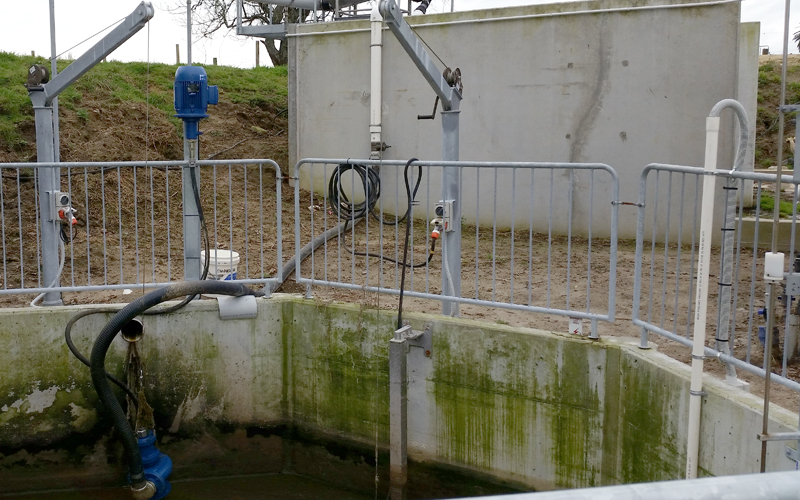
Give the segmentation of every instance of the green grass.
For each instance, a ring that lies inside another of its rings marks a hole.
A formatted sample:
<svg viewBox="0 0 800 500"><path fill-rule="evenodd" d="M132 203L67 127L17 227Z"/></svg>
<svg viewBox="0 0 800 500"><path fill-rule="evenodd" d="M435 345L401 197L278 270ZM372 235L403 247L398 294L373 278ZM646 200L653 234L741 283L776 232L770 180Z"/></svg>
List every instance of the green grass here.
<svg viewBox="0 0 800 500"><path fill-rule="evenodd" d="M91 96L102 99L103 106L123 106L127 103L145 102L148 98L147 83L149 79L149 104L170 117L173 113L173 82L177 65L149 64L143 62L123 63L113 61L99 64L76 81L59 96L59 107L76 112L82 120L90 120L91 116L86 109L85 101ZM245 69L223 66L207 66L207 70L210 84L219 86L221 101L279 109L286 108L288 95L287 67ZM33 64L41 64L49 67L49 62L41 57L22 56L0 51L0 139L12 148L23 147L25 143L19 128L27 123L33 123L33 110L24 84L26 80L28 68ZM71 61L59 60L58 65L60 71L67 67ZM171 118L177 128L181 125L179 120Z"/></svg>
<svg viewBox="0 0 800 500"><path fill-rule="evenodd" d="M774 198L769 195L762 194L760 204L760 208L762 213L766 213L770 214L774 213ZM780 217L790 217L792 214L792 204L791 202L780 200Z"/></svg>

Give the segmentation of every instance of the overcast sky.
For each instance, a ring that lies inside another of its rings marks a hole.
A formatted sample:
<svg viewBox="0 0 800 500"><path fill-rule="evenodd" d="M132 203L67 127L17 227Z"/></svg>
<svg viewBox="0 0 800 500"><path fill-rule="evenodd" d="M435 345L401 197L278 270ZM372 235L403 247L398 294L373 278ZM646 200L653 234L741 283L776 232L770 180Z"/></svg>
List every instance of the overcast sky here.
<svg viewBox="0 0 800 500"><path fill-rule="evenodd" d="M72 46L131 13L138 4L136 0L55 0L57 52L77 57L87 50L98 38L70 50ZM49 0L0 0L3 4L0 28L0 51L29 54L33 51L38 55L50 56ZM166 10L185 0L152 0L157 12L149 24L149 60L154 62L175 63L175 45L180 43L182 63L186 60L186 40L185 15L176 15ZM194 62L210 64L215 56L221 64L252 68L255 63L254 39L221 34L212 39L194 39L192 53ZM761 21L761 45L768 45L772 54L782 53L785 0L742 0L742 22ZM110 58L125 61L148 61L148 27L145 28L113 53ZM553 0L454 0L455 10L473 10L489 5L493 7L553 3ZM796 0L791 10L790 31L800 29L800 1ZM429 12L450 11L450 0L433 0ZM797 47L790 43L790 53L798 53ZM262 50L262 64L269 59Z"/></svg>

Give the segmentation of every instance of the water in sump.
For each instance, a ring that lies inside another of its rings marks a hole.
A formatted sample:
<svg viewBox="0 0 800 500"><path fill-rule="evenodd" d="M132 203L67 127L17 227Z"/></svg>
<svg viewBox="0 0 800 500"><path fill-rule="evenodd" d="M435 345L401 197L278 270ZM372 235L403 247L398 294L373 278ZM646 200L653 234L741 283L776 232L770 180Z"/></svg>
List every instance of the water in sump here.
<svg viewBox="0 0 800 500"><path fill-rule="evenodd" d="M366 495L337 488L312 479L294 475L274 474L270 475L244 476L172 482L172 492L165 498L171 500L374 500L374 495ZM109 488L92 490L70 491L16 495L7 498L12 500L129 500L131 491L123 488ZM0 498L6 498L1 493Z"/></svg>

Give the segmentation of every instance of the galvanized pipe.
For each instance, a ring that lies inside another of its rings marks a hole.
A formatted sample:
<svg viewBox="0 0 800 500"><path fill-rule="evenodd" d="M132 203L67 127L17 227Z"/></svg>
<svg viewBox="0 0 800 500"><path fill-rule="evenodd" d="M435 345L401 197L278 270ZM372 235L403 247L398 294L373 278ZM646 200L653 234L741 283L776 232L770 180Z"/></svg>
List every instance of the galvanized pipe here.
<svg viewBox="0 0 800 500"><path fill-rule="evenodd" d="M408 342L401 333L408 327L395 331L389 345L390 421L390 500L406 500L406 486L408 478L407 453L407 360Z"/></svg>
<svg viewBox="0 0 800 500"><path fill-rule="evenodd" d="M775 184L773 221L771 247L772 253L777 252L780 215L780 199L782 188L783 138L784 134L784 109L786 94L786 82L787 74L790 12L791 6L791 0L785 0L784 40L781 75L781 87L779 109L779 143L777 161L777 176ZM767 435L769 424L769 414L772 360L771 359L773 328L777 303L775 282L769 282L769 303L767 309L768 323L765 341L765 349L764 360L766 373L765 377L764 406L762 426L762 433ZM766 469L767 441L762 442L760 465L762 474Z"/></svg>
<svg viewBox="0 0 800 500"><path fill-rule="evenodd" d="M617 486L548 492L481 497L485 500L679 500L797 500L800 489L800 473L792 471L771 473L762 475L756 474L646 483Z"/></svg>

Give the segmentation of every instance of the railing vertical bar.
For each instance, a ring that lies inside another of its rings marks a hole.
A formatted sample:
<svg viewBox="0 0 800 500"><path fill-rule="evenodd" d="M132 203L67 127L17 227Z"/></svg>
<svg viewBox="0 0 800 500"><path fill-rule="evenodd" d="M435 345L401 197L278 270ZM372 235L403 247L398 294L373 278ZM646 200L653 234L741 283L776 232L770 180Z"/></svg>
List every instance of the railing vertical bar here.
<svg viewBox="0 0 800 500"><path fill-rule="evenodd" d="M496 248L497 224L497 201L498 179L498 168L494 167L494 173L493 213L492 232L492 301L496 301L496 292L497 288L496 273L496 262L497 252Z"/></svg>
<svg viewBox="0 0 800 500"><path fill-rule="evenodd" d="M475 299L478 300L480 287L479 284L479 260L480 262L479 250L480 214L480 191L481 193L480 184L480 179L481 169L476 169L476 195L475 212L476 216L475 223Z"/></svg>
<svg viewBox="0 0 800 500"><path fill-rule="evenodd" d="M678 330L678 316L679 300L680 279L682 244L682 228L685 211L685 188L686 174L682 172L680 177L681 181L678 225L677 242L677 246L675 280L675 290L673 320L675 327L676 334Z"/></svg>
<svg viewBox="0 0 800 500"><path fill-rule="evenodd" d="M283 207L282 192L282 182L283 176L280 167L273 162L272 166L275 170L276 192L276 247L277 251L276 264L276 275L278 283L282 283L286 278L283 274L283 232L282 211ZM262 210L261 214L262 218L261 227L262 228L261 243L262 250L261 255L262 260L261 263L262 275L266 276L263 258L265 251L263 241L263 236L265 225L263 210L264 203L261 203ZM259 188L260 196L263 196L263 183L259 182ZM263 173L263 163L259 171Z"/></svg>
<svg viewBox="0 0 800 500"><path fill-rule="evenodd" d="M590 170L590 193L589 210L588 233L587 256L587 281L586 304L586 311L588 314L591 310L591 287L592 265L592 254L593 232L593 218L594 196L594 188L595 170Z"/></svg>
<svg viewBox="0 0 800 500"><path fill-rule="evenodd" d="M378 230L379 236L378 247L380 250L381 255L383 255L384 247L384 231L385 227L384 222L384 210L382 197L378 197L378 207L380 218L378 225ZM378 262L379 271L378 276L378 287L382 289L384 286L384 260L382 257ZM378 170L378 176L381 180L381 169L379 165ZM428 271L426 265L426 277Z"/></svg>
<svg viewBox="0 0 800 500"><path fill-rule="evenodd" d="M34 168L34 181L35 221L37 257L37 262L41 262L42 256L40 244L41 240L39 219L40 221L39 204L39 183L38 168ZM21 198L19 195L17 198L18 206L20 234L20 272L22 284L22 288L24 288L24 264L23 241L22 236L23 232ZM37 283L41 288L41 277L40 266L37 265ZM19 182L19 172L17 178L17 192L21 193Z"/></svg>
<svg viewBox="0 0 800 500"><path fill-rule="evenodd" d="M746 362L751 363L752 334L753 331L754 309L756 275L760 221L760 207L762 192L762 182L758 180L756 191L755 207L756 207L753 244L753 254L751 264L751 283L748 324L748 332L746 356Z"/></svg>
<svg viewBox="0 0 800 500"><path fill-rule="evenodd" d="M369 205L370 193L369 188L371 183L365 182L365 186L364 190L366 207L365 218L365 250L364 263L366 269L364 277L364 282L365 286L369 286L370 270L370 258L367 256L370 252L370 239L369 235L370 223L370 210ZM413 262L413 244L412 247L412 258L410 262ZM412 220L412 231L413 229L413 217ZM412 181L413 179L413 168L412 171ZM413 271L410 276L413 278ZM372 167L367 166L367 170ZM413 282L411 287L413 290ZM413 236L411 240L413 243Z"/></svg>
<svg viewBox="0 0 800 500"><path fill-rule="evenodd" d="M514 304L514 271L515 249L515 232L516 192L516 177L517 169L515 166L512 170L512 186L511 209L511 246L510 269L510 303Z"/></svg>
<svg viewBox="0 0 800 500"><path fill-rule="evenodd" d="M533 223L534 219L534 205L535 183L535 169L530 169L530 186L529 209L529 227L528 250L528 306L531 306L532 302L532 294L533 284L532 280L533 258L533 239L534 227Z"/></svg>
<svg viewBox="0 0 800 500"><path fill-rule="evenodd" d="M170 192L169 175L170 169L168 166L165 170L165 182L166 204L166 228L167 256L167 280L172 282L172 273L171 256L172 252L171 245L171 221L170 198ZM215 201L216 203L216 196Z"/></svg>
<svg viewBox="0 0 800 500"><path fill-rule="evenodd" d="M213 193L213 230L214 240L213 245L209 246L213 248L212 255L216 258L216 249L219 248L218 221L219 214L218 205L218 198L217 173L218 169L216 164L213 167L212 179ZM210 254L209 259L212 258Z"/></svg>
<svg viewBox="0 0 800 500"><path fill-rule="evenodd" d="M411 223L409 227L409 260L404 264L407 266L413 265L414 261L414 229L413 204L411 206L411 210L408 214ZM413 268L407 268L408 276L407 281L409 290L414 291L414 275ZM410 167L411 177L411 182L410 186L414 186L415 181L414 177L416 169Z"/></svg>
<svg viewBox="0 0 800 500"><path fill-rule="evenodd" d="M343 239L342 234L340 229L337 237L338 259L338 282L342 283L342 247ZM337 222L342 220L341 208L341 204L337 204ZM324 163L324 171L327 172L327 167L328 163Z"/></svg>
<svg viewBox="0 0 800 500"><path fill-rule="evenodd" d="M430 169L428 166L425 170L427 182L425 182L426 190L425 198L426 202L426 218L425 216L426 223L432 219L430 212L431 201L430 194ZM430 293L430 261L428 258L425 268L425 287L426 293ZM426 248L430 248L430 237L431 231L426 231L426 241L427 245ZM383 243L381 243L381 249L383 249ZM383 222L383 214L381 219ZM382 230L380 234L384 234Z"/></svg>
<svg viewBox="0 0 800 500"><path fill-rule="evenodd" d="M152 271L151 282L156 283L156 268L155 249L156 245L155 236L155 206L154 199L155 195L154 184L154 176L153 167L149 165L148 169L150 189L150 210L151 218L150 222L151 226L151 265Z"/></svg>
<svg viewBox="0 0 800 500"><path fill-rule="evenodd" d="M669 172L667 181L668 185L667 190L667 205L665 222L664 247L664 255L662 279L662 284L660 321L659 325L662 329L664 326L666 307L667 273L669 265L669 245L670 235L671 213L672 190L673 182L673 172Z"/></svg>
<svg viewBox="0 0 800 500"><path fill-rule="evenodd" d="M546 307L550 308L551 291L552 249L553 212L554 175L553 169L550 169L549 209L548 220L548 239L547 262L547 278Z"/></svg>
<svg viewBox="0 0 800 500"><path fill-rule="evenodd" d="M313 180L314 174L313 164L310 165L308 193L310 194L310 203L308 208L310 215L310 241L314 241L316 229L314 223L314 207L315 203L314 178ZM311 262L309 277L313 280L315 277L316 257L315 252L311 252L310 256ZM297 249L299 255L300 248ZM299 262L295 263L299 265Z"/></svg>
<svg viewBox="0 0 800 500"><path fill-rule="evenodd" d="M233 171L232 164L228 163L228 216L229 238L229 244L228 251L234 251L233 234L233 214L232 210L233 206L233 199L232 195L233 189ZM214 255L216 258L216 251Z"/></svg>
<svg viewBox="0 0 800 500"><path fill-rule="evenodd" d="M243 179L244 185L243 189L244 207L244 219L243 223L244 227L244 240L245 270L245 274L248 279L251 277L249 263L250 265L249 252L250 241L249 238L249 220L248 207L249 203L248 194L247 164L242 165L243 173Z"/></svg>
<svg viewBox="0 0 800 500"><path fill-rule="evenodd" d="M7 247L8 243L6 237L5 210L5 195L4 191L5 181L5 174L0 177L0 231L2 234L2 252L3 258L2 262L3 272L3 276L2 289L8 289L7 268ZM22 231L20 230L19 234L22 235Z"/></svg>
<svg viewBox="0 0 800 500"><path fill-rule="evenodd" d="M135 242L134 246L135 250L135 260L136 280L133 282L137 284L141 276L140 271L139 238L139 223L138 200L138 188L137 169L135 166L132 168L133 186L134 216L134 236Z"/></svg>
<svg viewBox="0 0 800 500"><path fill-rule="evenodd" d="M108 230L107 225L106 202L105 181L105 169L101 169L100 175L101 179L101 202L102 224L103 257L103 275L104 279L103 284L108 285L108 256L107 233Z"/></svg>
<svg viewBox="0 0 800 500"><path fill-rule="evenodd" d="M575 185L575 179L574 170L570 168L569 178L568 197L567 201L568 207L568 223L566 275L566 309L570 310L571 275L571 261L573 213L573 193Z"/></svg>
<svg viewBox="0 0 800 500"><path fill-rule="evenodd" d="M87 270L87 285L91 285L91 254L90 239L91 231L90 218L88 214L84 214L86 223L86 234ZM89 203L88 170L86 168L84 176L85 203L86 211L88 212Z"/></svg>
<svg viewBox="0 0 800 500"><path fill-rule="evenodd" d="M356 260L355 249L356 243L355 222L355 212L351 210L351 247L350 251L351 265L351 278L350 282L353 284L357 284L356 281L356 273L355 268ZM350 171L354 173L351 176L351 188L350 192L353 193L352 196L355 197L355 175L353 170ZM312 214L313 216L313 209Z"/></svg>
<svg viewBox="0 0 800 500"><path fill-rule="evenodd" d="M327 190L323 190L322 194L323 198L323 232L328 231L328 225L327 212L328 200L327 196L328 194ZM328 278L328 268L327 264L328 260L328 243L327 239L323 243L323 251L324 261L326 264L324 267L324 278L327 282ZM322 163L323 171L323 179L327 179L328 163Z"/></svg>
<svg viewBox="0 0 800 500"><path fill-rule="evenodd" d="M123 241L122 206L121 171L121 167L116 167L117 177L117 209L119 241L119 256L120 274L119 283L124 283L124 265L123 250L124 246Z"/></svg>
<svg viewBox="0 0 800 500"><path fill-rule="evenodd" d="M744 200L745 182L743 178L739 182L739 187L738 191L739 195L738 204L739 212L736 231L736 251L734 260L735 264L734 284L733 293L732 314L730 320L730 339L731 353L735 355L736 326L738 322L736 321L738 301L739 283L741 267L742 241L742 228L744 213Z"/></svg>
<svg viewBox="0 0 800 500"><path fill-rule="evenodd" d="M658 205L660 197L658 196L659 190L660 171L656 171L654 196L653 223L651 243L650 281L649 282L648 303L647 322L652 324L652 309L654 289L655 257L655 255L657 236L657 225Z"/></svg>
<svg viewBox="0 0 800 500"><path fill-rule="evenodd" d="M394 230L395 236L394 240L395 242L394 249L395 261L394 265L395 285L394 284L395 289L399 288L400 280L399 274L400 270L399 264L400 260L399 247L399 237L400 216L399 201L400 193L399 189L400 183L400 168L396 167L394 168L395 176L395 195L394 199L395 205L395 219Z"/></svg>
<svg viewBox="0 0 800 500"><path fill-rule="evenodd" d="M689 339L693 320L693 296L695 288L694 284L695 276L695 265L696 239L698 232L697 227L699 208L699 196L701 191L700 186L700 175L695 174L695 194L693 216L692 238L691 242L690 265L689 299L688 303L687 322L685 337Z"/></svg>
<svg viewBox="0 0 800 500"><path fill-rule="evenodd" d="M789 262L790 272L794 272L794 260L797 214L798 190L797 184L793 184L793 191L792 216L791 222L790 235ZM788 359L795 353L790 353L787 347L787 335L784 335L784 344L782 364L782 376L787 378L787 371ZM792 315L791 311L793 307L791 302L791 298L787 298L784 332L790 332L789 320ZM794 349L796 352L797 346L795 343ZM779 200L779 195L775 197Z"/></svg>
<svg viewBox="0 0 800 500"><path fill-rule="evenodd" d="M75 276L74 253L74 244L70 238L69 245L70 271L70 280L71 286L75 287ZM72 174L72 167L67 167L67 191L70 200L73 200L72 179L71 172ZM68 234L72 234L71 225L67 225ZM58 230L64 230L63 226ZM60 178L59 180L59 187L60 185ZM62 274L63 276L63 269Z"/></svg>
<svg viewBox="0 0 800 500"><path fill-rule="evenodd" d="M264 213L264 164L258 163L258 173L259 177L258 182L259 188L258 192L259 198L259 273L262 278L267 278L269 270L265 267L264 256L266 252L264 244L265 220ZM282 250L282 236L281 238L282 225L281 221L282 203L280 194L276 194L276 252ZM279 281L282 277L282 259L279 255L276 259L276 272L275 276ZM281 185L280 172L276 176L276 193L280 189Z"/></svg>

